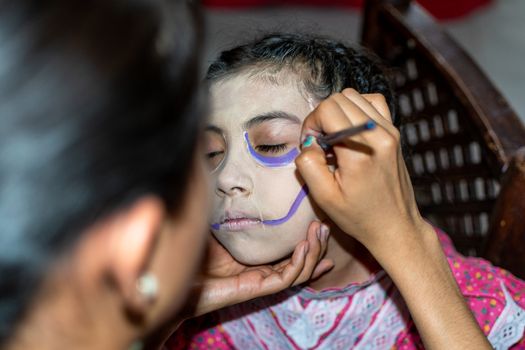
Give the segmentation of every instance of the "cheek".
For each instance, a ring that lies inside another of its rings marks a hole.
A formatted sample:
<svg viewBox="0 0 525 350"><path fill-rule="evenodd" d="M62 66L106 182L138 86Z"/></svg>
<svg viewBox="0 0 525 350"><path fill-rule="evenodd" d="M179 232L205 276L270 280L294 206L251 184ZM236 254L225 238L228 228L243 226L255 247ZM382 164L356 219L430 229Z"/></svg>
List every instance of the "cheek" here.
<svg viewBox="0 0 525 350"><path fill-rule="evenodd" d="M283 236L292 246L292 248L300 241L306 238L307 230L311 222L315 220L321 220L317 214L317 211L311 200L308 197L304 199L296 213L285 223L273 227L273 232L277 235Z"/></svg>
<svg viewBox="0 0 525 350"><path fill-rule="evenodd" d="M211 195L211 214L209 218L208 226L211 227L211 224L215 223L224 212L223 207L223 199L220 197L215 193Z"/></svg>
<svg viewBox="0 0 525 350"><path fill-rule="evenodd" d="M263 207L265 213L274 218L279 218L285 216L290 209L292 204L301 191L303 185L297 177L295 169L283 169L281 170L270 170L265 174L261 173L257 180L257 198ZM304 237L306 229L311 221L318 218L317 213L317 209L312 200L308 196L301 201L296 212L290 217L288 221L280 225L268 226L267 227L276 231L282 231L289 236L291 234L293 225L300 227Z"/></svg>
<svg viewBox="0 0 525 350"><path fill-rule="evenodd" d="M295 174L295 169L264 169L259 171L254 186L254 201L269 218L275 219L283 217L288 211L301 190L302 186ZM303 203L300 204L302 208Z"/></svg>

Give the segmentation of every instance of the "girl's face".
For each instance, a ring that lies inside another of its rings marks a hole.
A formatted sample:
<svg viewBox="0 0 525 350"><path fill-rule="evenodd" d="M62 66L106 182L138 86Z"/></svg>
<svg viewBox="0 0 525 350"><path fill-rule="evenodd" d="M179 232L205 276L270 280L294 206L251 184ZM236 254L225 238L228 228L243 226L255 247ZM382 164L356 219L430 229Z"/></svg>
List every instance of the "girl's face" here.
<svg viewBox="0 0 525 350"><path fill-rule="evenodd" d="M311 221L317 218L312 202L305 195L305 187L295 167L294 159L299 151L302 121L315 106L302 95L294 78L289 83L276 83L263 79L257 79L241 73L211 84L211 95L212 104L210 124L207 130L207 156L212 175L216 181L213 203L211 227L214 235L239 262L252 265L268 263L282 258L291 253L299 241L305 239L307 228Z"/></svg>

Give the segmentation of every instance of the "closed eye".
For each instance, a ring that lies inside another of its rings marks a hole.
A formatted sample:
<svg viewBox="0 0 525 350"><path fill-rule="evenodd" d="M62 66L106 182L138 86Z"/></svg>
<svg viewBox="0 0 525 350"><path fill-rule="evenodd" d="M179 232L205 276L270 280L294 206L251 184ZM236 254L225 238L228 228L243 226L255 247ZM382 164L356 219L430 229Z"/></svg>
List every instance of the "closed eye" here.
<svg viewBox="0 0 525 350"><path fill-rule="evenodd" d="M255 147L256 150L262 153L280 153L286 150L287 148L287 144L283 143L284 144L268 145L259 145Z"/></svg>
<svg viewBox="0 0 525 350"><path fill-rule="evenodd" d="M212 152L206 153L206 157L209 159L211 159L220 155L224 154L224 151L216 151Z"/></svg>

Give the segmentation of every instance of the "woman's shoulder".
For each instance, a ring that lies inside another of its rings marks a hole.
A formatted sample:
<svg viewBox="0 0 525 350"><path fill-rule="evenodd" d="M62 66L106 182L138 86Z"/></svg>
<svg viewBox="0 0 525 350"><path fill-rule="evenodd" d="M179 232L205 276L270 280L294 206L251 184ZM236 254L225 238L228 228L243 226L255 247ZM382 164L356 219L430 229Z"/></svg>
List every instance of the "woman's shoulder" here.
<svg viewBox="0 0 525 350"><path fill-rule="evenodd" d="M525 349L524 337L525 327L525 282L503 269L493 265L488 261L480 258L472 257L466 257L458 253L454 248L449 237L440 230L436 230L451 269L460 289L480 326L495 348L507 349L519 341L523 345L518 349Z"/></svg>

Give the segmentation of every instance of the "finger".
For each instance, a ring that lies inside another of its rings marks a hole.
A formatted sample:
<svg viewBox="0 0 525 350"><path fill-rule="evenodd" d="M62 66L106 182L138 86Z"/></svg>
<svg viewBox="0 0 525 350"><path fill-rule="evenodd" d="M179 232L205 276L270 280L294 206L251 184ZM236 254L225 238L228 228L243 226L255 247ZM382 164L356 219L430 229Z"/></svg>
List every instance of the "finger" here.
<svg viewBox="0 0 525 350"><path fill-rule="evenodd" d="M396 129L393 125L390 112L384 96L380 94L371 94L363 95L352 89L346 89L341 93L358 107L378 124L390 132Z"/></svg>
<svg viewBox="0 0 525 350"><path fill-rule="evenodd" d="M309 251L309 241L301 241L296 248L288 264L285 264L281 272L275 272L265 277L260 289L257 293L259 295L266 295L280 291L293 285L304 269L307 255Z"/></svg>
<svg viewBox="0 0 525 350"><path fill-rule="evenodd" d="M307 116L303 122L301 142L305 141L306 136L311 135L317 136L324 133L324 134L336 132L344 129L353 126L349 118L346 117L338 102L334 99L334 95L333 95L319 103L317 107Z"/></svg>
<svg viewBox="0 0 525 350"><path fill-rule="evenodd" d="M316 279L332 269L335 265L335 264L332 259L322 259L317 265L312 274L311 279Z"/></svg>
<svg viewBox="0 0 525 350"><path fill-rule="evenodd" d="M307 232L307 239L310 248L306 256L304 268L293 284L299 284L309 280L314 270L322 256L323 252L326 248L329 232L329 228L325 225L311 224Z"/></svg>
<svg viewBox="0 0 525 350"><path fill-rule="evenodd" d="M319 221L312 221L309 226L307 230L306 238L306 242L308 242L309 249L305 257L305 265L307 264L307 260L311 259L312 251L320 250L314 245L319 245L318 243L310 239L310 235L317 235L317 232L320 230L321 224ZM285 259L274 265L273 264L273 269L277 271L281 271L289 264L291 259ZM305 242L304 240L300 242L299 241L298 245ZM294 250L294 254L298 247L298 246Z"/></svg>
<svg viewBox="0 0 525 350"><path fill-rule="evenodd" d="M374 116L370 116L349 98L341 93L330 96L327 100L320 103L316 109L307 117L303 123L303 135L311 134L315 135L319 133L330 133L343 130L344 129L359 124L363 124L370 120L383 119L379 114L367 101L360 97L360 101L368 106L369 110L373 111ZM378 132L374 130L373 132L362 133L353 136L344 141L345 147L360 152L371 154L373 148L368 139L376 141L384 135L378 135ZM347 89L358 96L360 96L355 90ZM386 120L381 120L380 123L387 124ZM333 147L337 156L337 147ZM385 133L381 129L379 133Z"/></svg>
<svg viewBox="0 0 525 350"><path fill-rule="evenodd" d="M322 207L325 202L329 202L331 198L338 201L340 194L339 186L335 180L334 175L328 166L325 153L314 140L313 143L308 147L303 147L301 154L295 159L296 166L302 177L308 186L310 193L318 204Z"/></svg>
<svg viewBox="0 0 525 350"><path fill-rule="evenodd" d="M347 106L357 106L366 115L375 120L378 125L374 131L361 134L374 150L374 153L378 152L383 153L397 147L400 138L399 131L392 123L389 119L381 114L387 114L390 119L390 115L386 101L381 94L373 94L367 95L367 98L356 91L352 89L345 89L342 94L353 103L344 105L341 101L342 108L347 108L347 113L352 113ZM347 157L348 161L345 165L340 159L338 163L344 165L340 167L345 169L346 165L350 166L355 159ZM374 102L382 112L381 113L368 101L370 100ZM335 148L337 157L341 156L337 153L337 148ZM348 151L342 151L348 154Z"/></svg>
<svg viewBox="0 0 525 350"><path fill-rule="evenodd" d="M350 119L352 124L355 125L361 124L367 122L371 118L375 120L376 118L380 117L377 112L376 112L371 115L361 108L359 104L355 103L353 98L348 97L354 95L361 96L354 89L345 89L346 94L342 93L338 94L334 94L333 98L337 103L345 114L348 119ZM350 92L346 91L350 90Z"/></svg>
<svg viewBox="0 0 525 350"><path fill-rule="evenodd" d="M357 105L352 101L342 94L337 94L333 96L333 97L341 109L342 113L344 113L345 117L349 119L352 125L359 125L363 124L367 122L371 119L375 120L374 118L369 116ZM352 140L359 143L366 143L365 137L367 133L360 133L346 139L348 140Z"/></svg>
<svg viewBox="0 0 525 350"><path fill-rule="evenodd" d="M374 101L375 104L380 105L382 96L381 94L361 94L354 89L349 88L342 91L342 95L355 104L363 111L379 123L384 123L388 118L382 114L379 110L375 108L371 101ZM384 102L386 106L386 102L383 97ZM379 109L384 110L385 108L381 108ZM388 107L385 109L388 110Z"/></svg>
<svg viewBox="0 0 525 350"><path fill-rule="evenodd" d="M388 119L384 116L362 95L353 89L346 89L342 91L343 98L347 99L350 103L346 103L345 108L350 108L350 106L356 106L353 108L358 108L366 117L366 118L374 120L379 127L374 130L374 132L369 132L360 134L370 142L376 141L386 136L385 131L391 134L395 133L395 128L390 119ZM387 110L386 102L381 94L375 94L373 95L369 95L371 100L375 101L376 104L380 105L381 98ZM346 113L352 113L350 110ZM385 108L380 108L384 110Z"/></svg>
<svg viewBox="0 0 525 350"><path fill-rule="evenodd" d="M377 93L373 94L362 94L361 96L369 102L379 114L379 115L383 117L383 118L391 123L393 123L391 112L388 105L384 95Z"/></svg>
<svg viewBox="0 0 525 350"><path fill-rule="evenodd" d="M273 291L278 291L290 286L293 285L294 282L301 273L305 265L306 260L306 256L309 250L309 241L301 241L297 246L293 253L289 263L285 264L281 271L272 274L265 279L265 283L266 287Z"/></svg>
<svg viewBox="0 0 525 350"><path fill-rule="evenodd" d="M323 223L321 226L321 235L320 239L321 243L321 251L319 260L325 255L328 245L328 241L330 233L330 227L326 224Z"/></svg>

